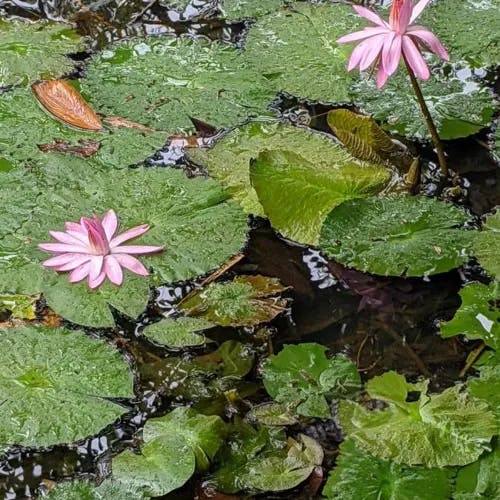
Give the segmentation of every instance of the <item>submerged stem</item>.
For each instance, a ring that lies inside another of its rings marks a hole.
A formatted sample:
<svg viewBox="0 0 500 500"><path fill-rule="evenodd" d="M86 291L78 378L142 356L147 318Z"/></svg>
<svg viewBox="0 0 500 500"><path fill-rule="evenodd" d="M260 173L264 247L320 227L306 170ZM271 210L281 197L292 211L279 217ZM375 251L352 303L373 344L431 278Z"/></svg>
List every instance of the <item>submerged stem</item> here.
<svg viewBox="0 0 500 500"><path fill-rule="evenodd" d="M414 73L405 56L404 58L405 64L418 102L423 115L424 115L426 123L432 138L438 156L441 173L444 177L448 175L448 169L446 159L441 141L429 110L426 104L421 90Z"/></svg>

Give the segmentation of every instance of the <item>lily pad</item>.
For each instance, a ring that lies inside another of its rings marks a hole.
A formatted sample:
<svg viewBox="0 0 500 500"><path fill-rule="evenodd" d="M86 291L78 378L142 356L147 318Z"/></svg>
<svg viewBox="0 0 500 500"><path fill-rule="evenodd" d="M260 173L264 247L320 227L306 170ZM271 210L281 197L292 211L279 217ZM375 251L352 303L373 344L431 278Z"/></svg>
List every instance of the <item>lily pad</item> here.
<svg viewBox="0 0 500 500"><path fill-rule="evenodd" d="M327 417L331 416L329 400L355 393L360 387L360 377L355 365L348 359L340 357L329 359L325 356L326 347L312 343L303 343L298 345L286 345L278 355L269 358L263 369L263 383L268 393L278 402L293 405L298 414L314 417Z"/></svg>
<svg viewBox="0 0 500 500"><path fill-rule="evenodd" d="M462 303L452 320L441 324L440 329L442 337L446 338L461 334L472 340L480 339L484 341L486 345L498 350L500 347L500 282L495 282L489 285L485 285L480 283L471 283L465 286L460 292Z"/></svg>
<svg viewBox="0 0 500 500"><path fill-rule="evenodd" d="M285 0L261 0L257 1L253 0L221 0L221 7L224 17L230 19L239 19L258 18L266 14L268 14L277 10L285 5Z"/></svg>
<svg viewBox="0 0 500 500"><path fill-rule="evenodd" d="M282 149L261 152L252 164L250 178L264 211L274 228L287 238L305 244L314 245L318 244L321 227L329 212L343 201L363 197L380 192L387 184L391 177L391 171L380 165L361 164L355 160L344 150L332 143L330 154L317 164L300 154Z"/></svg>
<svg viewBox="0 0 500 500"><path fill-rule="evenodd" d="M374 500L426 500L447 499L451 497L453 471L449 469L410 467L376 458L357 448L353 440L348 440L340 445L340 454L337 459L336 466L331 472L322 493L327 499L351 500L353 499Z"/></svg>
<svg viewBox="0 0 500 500"><path fill-rule="evenodd" d="M133 397L133 376L127 364L116 350L102 341L91 338L79 331L73 331L63 328L31 327L18 327L0 331L0 391L2 395L2 411L0 415L0 446L19 445L30 447L44 447L65 443L71 443L95 434L118 419L127 410L108 399Z"/></svg>
<svg viewBox="0 0 500 500"><path fill-rule="evenodd" d="M127 128L116 128L99 132L85 132L69 128L45 113L40 107L35 97L29 89L16 89L3 94L0 98L0 119L2 123L0 130L0 155L14 166L29 165L35 161L50 160L59 161L58 158L65 158L61 153L40 151L39 146L52 143L56 140L64 140L73 145L78 145L78 141L88 139L99 141L100 145L98 152L81 164L83 169L93 169L100 166L111 168L124 168L142 161L151 156L166 143L167 137L166 132L150 132ZM74 158L70 155L66 155L68 163Z"/></svg>
<svg viewBox="0 0 500 500"><path fill-rule="evenodd" d="M276 91L284 91L298 97L321 101L342 102L350 101L349 88L353 75L346 70L350 48L336 43L339 37L360 27L362 21L360 17L356 16L351 6L340 4L311 5L304 3L296 3L292 11L282 10L258 20L249 30L245 45L245 58L259 75L264 75Z"/></svg>
<svg viewBox="0 0 500 500"><path fill-rule="evenodd" d="M434 67L432 71L432 78L420 84L426 102L437 128L440 137L446 140L469 136L489 125L493 116L493 104L491 91L480 86L475 80L472 70L464 64L451 65L443 63ZM428 138L429 133L407 75L402 68L397 74L391 77L383 89L377 89L375 80L366 75L355 82L351 88L351 97L363 110L373 115L376 120L383 122L383 127L387 130L405 136Z"/></svg>
<svg viewBox="0 0 500 500"><path fill-rule="evenodd" d="M127 449L112 460L113 478L117 481L151 496L162 496L182 486L196 470L204 471L223 442L223 437L225 430L223 421L217 416L203 416L187 408L178 408L163 417L147 420L143 433L145 443L141 448L140 456Z"/></svg>
<svg viewBox="0 0 500 500"><path fill-rule="evenodd" d="M256 406L246 414L246 419L252 422L256 422L260 424L272 426L281 426L297 424L299 421L293 411L293 404L275 403L266 403Z"/></svg>
<svg viewBox="0 0 500 500"><path fill-rule="evenodd" d="M482 0L478 2L474 0L439 0L425 9L419 24L423 24L437 34L446 47L450 50L452 60L458 57L464 58L475 67L494 66L499 65L500 41L497 35L500 6L500 0Z"/></svg>
<svg viewBox="0 0 500 500"><path fill-rule="evenodd" d="M38 296L19 295L11 294L6 294L4 295L0 295L0 312L9 311L12 318L27 320L32 320L36 318L36 309L39 298Z"/></svg>
<svg viewBox="0 0 500 500"><path fill-rule="evenodd" d="M174 131L188 131L193 129L190 116L219 127L225 127L265 112L267 105L275 95L275 91L262 76L257 75L241 57L241 51L229 45L198 39L153 36L121 42L95 56L88 66L86 77L82 84L82 90L96 109L104 114L116 115L159 129Z"/></svg>
<svg viewBox="0 0 500 500"><path fill-rule="evenodd" d="M320 445L312 439L301 434L298 441L291 439L285 440L285 436L279 429L269 430L264 427L255 428L247 424L239 422L232 437L219 458L219 467L214 474L213 479L218 490L228 493L236 493L241 490L258 491L281 491L293 488L305 480L311 473L315 467L323 462L323 451Z"/></svg>
<svg viewBox="0 0 500 500"><path fill-rule="evenodd" d="M475 236L473 249L474 254L477 258L484 269L492 276L500 280L500 259L498 254L498 250L500 243L500 207L496 207L496 213L487 217L480 233Z"/></svg>
<svg viewBox="0 0 500 500"><path fill-rule="evenodd" d="M321 229L320 246L327 256L336 260L346 266L353 267L358 270L380 275L407 276L423 276L445 272L461 265L467 260L472 238L471 232L458 229L468 218L464 211L448 203L421 196L394 196L379 198L368 198L344 202L330 213Z"/></svg>
<svg viewBox="0 0 500 500"><path fill-rule="evenodd" d="M258 275L252 276L237 276L232 282L222 283L212 283L191 295L182 302L179 307L185 314L201 318L221 326L251 326L270 321L286 309L287 301L278 296L285 289L276 278L270 278Z"/></svg>
<svg viewBox="0 0 500 500"><path fill-rule="evenodd" d="M199 333L214 326L214 324L201 318L195 318L181 317L176 319L168 318L147 326L144 330L144 336L157 343L176 348L180 347L195 346L206 344L206 339L204 335Z"/></svg>
<svg viewBox="0 0 500 500"><path fill-rule="evenodd" d="M386 409L370 411L359 404L342 399L339 404L339 419L345 434L355 442L356 446L378 458L408 465L423 465L427 467L441 467L468 464L477 460L483 452L489 450L491 438L497 433L496 421L486 402L470 397L461 386L451 387L439 394L427 394L427 381L415 384L407 383L404 377L394 372L387 372L381 376L373 378L367 383L366 390L370 398L380 400L387 404ZM419 397L416 401L407 401L409 392L418 393Z"/></svg>
<svg viewBox="0 0 500 500"><path fill-rule="evenodd" d="M82 38L68 25L42 21L38 22L16 21L12 20L4 21L0 19L0 87L21 84L26 85L38 79L44 79L58 77L73 71L75 63L67 55L71 53L75 53L86 49Z"/></svg>
<svg viewBox="0 0 500 500"><path fill-rule="evenodd" d="M98 486L86 481L61 482L46 495L43 495L39 498L47 498L50 500L137 500L142 500L146 497L136 489L128 487L122 484L112 480L105 480Z"/></svg>
<svg viewBox="0 0 500 500"><path fill-rule="evenodd" d="M0 241L0 247L3 257L0 263L1 293L44 294L50 307L58 314L69 320L82 325L109 327L114 325L110 306L131 317L137 317L144 309L149 298L149 285L195 278L215 268L239 251L245 242L247 229L246 218L238 207L225 201L226 196L218 184L208 179L188 179L183 172L171 169L140 168L131 170L115 170L111 183L107 169L85 169L85 160L58 161L54 159L42 167L34 168L29 176L18 170L1 174L0 199L4 206L0 220L3 237ZM111 208L115 209L122 227L127 228L146 223L151 224L151 230L140 239L146 244L167 246L161 253L141 258L142 262L153 271L150 278L127 275L122 286L116 287L108 283L91 293L85 283L69 284L67 274L58 274L42 267L41 262L48 256L37 248L37 244L50 240L49 230L63 230L65 221L78 221L81 216L101 215ZM17 203L10 203L14 196Z"/></svg>
<svg viewBox="0 0 500 500"><path fill-rule="evenodd" d="M496 416L499 427L500 429L500 365L493 366L485 366L479 367L480 376L471 378L467 383L469 393L473 396L479 399L485 400L488 404L491 410Z"/></svg>

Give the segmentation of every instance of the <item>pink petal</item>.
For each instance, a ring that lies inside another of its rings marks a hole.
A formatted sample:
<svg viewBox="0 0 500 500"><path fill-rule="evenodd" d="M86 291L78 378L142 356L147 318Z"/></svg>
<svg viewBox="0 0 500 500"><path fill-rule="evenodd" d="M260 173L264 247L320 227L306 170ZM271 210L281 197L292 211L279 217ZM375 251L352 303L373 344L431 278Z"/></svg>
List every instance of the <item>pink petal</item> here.
<svg viewBox="0 0 500 500"><path fill-rule="evenodd" d="M413 9L413 0L403 0L403 2L400 9L399 16L395 24L396 24L393 28L401 35L405 33L408 27L412 13Z"/></svg>
<svg viewBox="0 0 500 500"><path fill-rule="evenodd" d="M42 243L37 246L42 250L49 252L60 253L68 253L66 252L75 253L88 253L88 248L81 245L75 245L59 243Z"/></svg>
<svg viewBox="0 0 500 500"><path fill-rule="evenodd" d="M99 275L94 278L91 278L90 274L89 276L88 281L89 288L94 289L100 286L103 282L106 277L106 273L104 271L99 274Z"/></svg>
<svg viewBox="0 0 500 500"><path fill-rule="evenodd" d="M82 255L81 257L73 259L66 264L60 265L56 267L54 267L55 270L59 272L71 271L75 269L79 266L90 261L90 256L86 255Z"/></svg>
<svg viewBox="0 0 500 500"><path fill-rule="evenodd" d="M379 68L377 75L377 88L381 89L386 83L389 77L389 76L384 70L383 65L380 65Z"/></svg>
<svg viewBox="0 0 500 500"><path fill-rule="evenodd" d="M401 58L401 54L402 38L399 34L393 33L392 38L387 38L384 44L382 52L382 64L384 68L384 72L389 76L393 74L396 70L399 64Z"/></svg>
<svg viewBox="0 0 500 500"><path fill-rule="evenodd" d="M416 20L430 1L431 0L420 0L413 8L413 9L411 16L410 21L412 23Z"/></svg>
<svg viewBox="0 0 500 500"><path fill-rule="evenodd" d="M104 261L104 257L102 255L98 255L96 256L92 256L90 261L89 274L89 282L92 281L96 280L98 278L102 271Z"/></svg>
<svg viewBox="0 0 500 500"><path fill-rule="evenodd" d="M47 267L55 267L68 264L76 259L81 259L82 257L89 261L90 256L77 253L65 253L50 258L41 263Z"/></svg>
<svg viewBox="0 0 500 500"><path fill-rule="evenodd" d="M124 246L119 246L112 249L112 254L143 254L154 253L162 251L165 248L162 246L154 246L132 245L126 245Z"/></svg>
<svg viewBox="0 0 500 500"><path fill-rule="evenodd" d="M55 231L49 231L49 234L55 239L60 242L68 244L77 245L81 245L82 241L81 239L77 238L71 234L67 232Z"/></svg>
<svg viewBox="0 0 500 500"><path fill-rule="evenodd" d="M340 44L344 43L348 43L360 40L371 37L375 35L386 33L388 31L386 28L374 27L368 27L363 30L355 32L344 36L335 41Z"/></svg>
<svg viewBox="0 0 500 500"><path fill-rule="evenodd" d="M117 254L113 256L120 265L125 268L138 275L146 276L150 274L140 261L134 257L124 254Z"/></svg>
<svg viewBox="0 0 500 500"><path fill-rule="evenodd" d="M79 266L70 273L69 280L72 283L78 282L83 280L83 279L87 277L90 271L90 262L87 262Z"/></svg>
<svg viewBox="0 0 500 500"><path fill-rule="evenodd" d="M414 37L424 43L429 50L440 57L445 61L449 61L449 55L446 49L439 40L432 32L428 30L423 27L418 26L414 26L407 31L407 35L413 38Z"/></svg>
<svg viewBox="0 0 500 500"><path fill-rule="evenodd" d="M112 238L116 231L118 226L118 220L115 212L111 208L104 216L102 220L102 225L104 228L108 241Z"/></svg>
<svg viewBox="0 0 500 500"><path fill-rule="evenodd" d="M71 222L67 222L66 221L65 226L68 231L72 231L83 234L87 235L87 231L80 225L82 224Z"/></svg>
<svg viewBox="0 0 500 500"><path fill-rule="evenodd" d="M405 35L403 38L402 47L403 45L403 52L407 60L410 67L413 71L417 77L421 78L422 80L426 80L430 77L430 73L426 63L419 51L417 47L410 37Z"/></svg>
<svg viewBox="0 0 500 500"><path fill-rule="evenodd" d="M372 11L366 8L359 6L355 5L353 7L357 14L368 20L381 27L387 28L389 26L388 25L382 18Z"/></svg>
<svg viewBox="0 0 500 500"><path fill-rule="evenodd" d="M356 67L360 62L365 53L369 46L370 40L365 40L358 44L354 49L351 54L348 64L347 70L350 71Z"/></svg>
<svg viewBox="0 0 500 500"><path fill-rule="evenodd" d="M110 248L118 246L122 243L131 239L136 238L147 232L150 228L150 226L146 224L137 226L126 231L118 235L110 241Z"/></svg>
<svg viewBox="0 0 500 500"><path fill-rule="evenodd" d="M388 33L390 34L378 35L370 39L370 43L368 48L364 52L359 64L360 70L362 71L368 68L376 60L380 53L387 37L392 35L392 33Z"/></svg>
<svg viewBox="0 0 500 500"><path fill-rule="evenodd" d="M120 286L123 281L123 273L120 265L114 256L109 255L105 257L104 264L104 271L111 282L116 285Z"/></svg>

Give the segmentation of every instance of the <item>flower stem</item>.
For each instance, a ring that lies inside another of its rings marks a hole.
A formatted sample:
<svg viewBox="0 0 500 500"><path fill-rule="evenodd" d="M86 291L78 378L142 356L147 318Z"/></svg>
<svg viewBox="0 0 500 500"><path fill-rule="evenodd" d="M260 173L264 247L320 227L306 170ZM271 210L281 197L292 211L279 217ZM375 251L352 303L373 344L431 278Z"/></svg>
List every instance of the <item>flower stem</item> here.
<svg viewBox="0 0 500 500"><path fill-rule="evenodd" d="M429 110L426 104L421 90L414 73L405 56L404 58L405 64L418 102L422 113L423 114L434 144L438 156L441 173L442 176L448 176L448 169L446 159L441 141Z"/></svg>

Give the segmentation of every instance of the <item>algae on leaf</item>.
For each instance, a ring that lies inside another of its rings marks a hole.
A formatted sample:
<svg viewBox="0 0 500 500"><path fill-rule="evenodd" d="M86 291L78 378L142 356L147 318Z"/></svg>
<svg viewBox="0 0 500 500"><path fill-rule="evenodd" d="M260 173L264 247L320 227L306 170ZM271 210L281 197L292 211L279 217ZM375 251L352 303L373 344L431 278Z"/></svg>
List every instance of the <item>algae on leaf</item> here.
<svg viewBox="0 0 500 500"><path fill-rule="evenodd" d="M483 340L485 344L497 350L500 350L500 282L494 282L489 285L472 282L463 287L460 293L462 303L455 315L450 321L442 323L440 327L441 336L446 338L461 334L472 340Z"/></svg>
<svg viewBox="0 0 500 500"><path fill-rule="evenodd" d="M157 323L146 326L143 333L148 339L168 347L181 347L202 345L206 343L206 339L202 332L214 326L214 324L201 318L195 318L181 317L176 319L170 318L164 319Z"/></svg>
<svg viewBox="0 0 500 500"><path fill-rule="evenodd" d="M47 495L42 495L38 498L47 498L50 500L142 500L150 497L146 497L136 489L126 486L111 479L106 479L98 486L86 481L62 482L57 484L57 486L50 490Z"/></svg>
<svg viewBox="0 0 500 500"><path fill-rule="evenodd" d="M353 440L349 439L341 444L339 457L337 459L335 468L331 471L322 493L328 500L351 500L355 499L372 500L446 500L451 497L453 470L449 469L417 467L409 467L394 462L379 459L357 448Z"/></svg>
<svg viewBox="0 0 500 500"><path fill-rule="evenodd" d="M381 376L373 378L367 383L366 390L369 398L380 400L387 404L387 408L371 411L357 403L345 400L340 400L338 416L346 437L353 439L357 447L370 453L378 458L408 465L424 465L428 467L441 467L468 464L477 460L482 453L490 449L490 441L498 431L495 417L485 401L473 398L459 386L450 387L439 394L427 394L427 381L414 384L408 383L403 376L393 372L387 372ZM418 400L408 401L409 392L418 393Z"/></svg>
<svg viewBox="0 0 500 500"><path fill-rule="evenodd" d="M198 39L152 36L147 38L124 41L110 47L94 57L88 66L86 78L82 81L82 91L96 109L105 114L117 115L159 129L172 131L186 131L194 129L190 116L218 127L227 127L250 117L265 113L267 105L276 93L264 77L255 73L241 57L241 51L229 45Z"/></svg>
<svg viewBox="0 0 500 500"><path fill-rule="evenodd" d="M458 229L468 218L464 211L450 204L422 196L391 196L347 201L332 210L321 229L320 246L327 256L347 266L372 274L398 276L422 276L445 272L459 266L467 261L472 239L472 232Z"/></svg>
<svg viewBox="0 0 500 500"><path fill-rule="evenodd" d="M500 246L500 206L496 208L496 213L487 217L480 233L475 236L473 247L474 254L479 261L482 267L493 277L500 280L500 259L498 250Z"/></svg>
<svg viewBox="0 0 500 500"><path fill-rule="evenodd" d="M133 376L127 364L117 351L102 341L91 338L79 331L73 331L63 328L31 327L18 327L0 331L0 392L2 396L2 411L0 415L0 446L19 445L29 447L41 447L71 443L95 434L118 419L127 409L112 402L108 398L133 398Z"/></svg>
<svg viewBox="0 0 500 500"><path fill-rule="evenodd" d="M0 264L0 292L8 293L44 294L50 307L59 315L73 322L88 326L114 326L110 306L131 317L137 317L147 304L150 285L191 279L210 271L241 250L246 240L247 226L246 217L236 205L225 201L226 196L219 185L210 179L188 179L181 170L142 168L130 170L114 170L112 183L106 168L87 169L85 160L55 158L33 169L28 176L21 169L1 174L0 199L6 208L0 216L0 222L3 236L0 240L0 249L6 257ZM78 221L82 216L101 215L111 208L115 209L122 227L131 227L146 223L152 227L140 241L152 245L165 245L165 250L157 255L141 256L141 261L153 271L150 278L127 275L122 286L116 287L108 283L96 290L89 291L86 283L69 284L67 274L58 274L42 267L41 262L47 258L46 254L38 249L37 244L50 240L49 230L62 230L66 221ZM11 204L12 196L16 196L16 204Z"/></svg>
<svg viewBox="0 0 500 500"><path fill-rule="evenodd" d="M58 77L73 71L75 63L66 55L84 50L85 46L81 37L68 25L44 21L34 22L12 20L6 21L0 20L0 88L12 85L26 85L38 79L45 79Z"/></svg>

